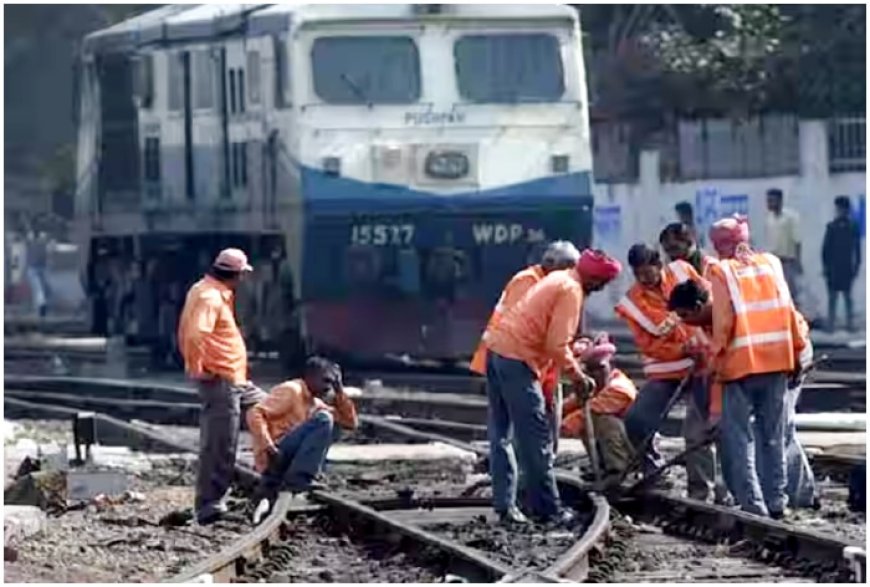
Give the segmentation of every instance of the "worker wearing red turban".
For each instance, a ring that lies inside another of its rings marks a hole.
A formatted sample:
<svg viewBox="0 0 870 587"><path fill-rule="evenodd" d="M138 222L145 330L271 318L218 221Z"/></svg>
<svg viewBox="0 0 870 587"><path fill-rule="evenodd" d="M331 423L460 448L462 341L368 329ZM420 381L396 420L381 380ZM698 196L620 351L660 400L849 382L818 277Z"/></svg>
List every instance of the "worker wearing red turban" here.
<svg viewBox="0 0 870 587"><path fill-rule="evenodd" d="M720 258L733 258L739 255L744 256L749 250L750 233L747 217L736 214L731 217L721 219L712 225L709 235L713 246Z"/></svg>

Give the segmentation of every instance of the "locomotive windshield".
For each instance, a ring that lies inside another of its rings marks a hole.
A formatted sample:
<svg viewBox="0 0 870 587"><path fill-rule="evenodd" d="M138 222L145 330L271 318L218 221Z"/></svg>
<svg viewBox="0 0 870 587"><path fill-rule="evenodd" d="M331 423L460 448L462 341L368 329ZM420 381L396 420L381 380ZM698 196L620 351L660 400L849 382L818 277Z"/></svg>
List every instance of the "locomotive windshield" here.
<svg viewBox="0 0 870 587"><path fill-rule="evenodd" d="M463 36L455 43L454 52L459 90L463 99L474 102L492 103L555 102L561 98L564 92L563 70L558 39L549 34L496 34Z"/></svg>
<svg viewBox="0 0 870 587"><path fill-rule="evenodd" d="M403 104L416 102L420 96L420 70L417 46L411 38L394 36L370 36L360 37L344 36L340 37L321 37L315 40L312 51L312 60L315 93L325 102L335 104Z"/></svg>

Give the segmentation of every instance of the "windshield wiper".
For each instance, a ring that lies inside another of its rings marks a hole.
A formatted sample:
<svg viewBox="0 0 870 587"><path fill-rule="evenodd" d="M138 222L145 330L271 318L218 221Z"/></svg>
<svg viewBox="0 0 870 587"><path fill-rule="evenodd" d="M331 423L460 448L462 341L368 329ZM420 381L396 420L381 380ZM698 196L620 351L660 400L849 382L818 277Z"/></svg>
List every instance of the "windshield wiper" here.
<svg viewBox="0 0 870 587"><path fill-rule="evenodd" d="M369 107L373 106L367 95L365 91L351 78L346 73L340 74L340 78L362 102L366 103Z"/></svg>

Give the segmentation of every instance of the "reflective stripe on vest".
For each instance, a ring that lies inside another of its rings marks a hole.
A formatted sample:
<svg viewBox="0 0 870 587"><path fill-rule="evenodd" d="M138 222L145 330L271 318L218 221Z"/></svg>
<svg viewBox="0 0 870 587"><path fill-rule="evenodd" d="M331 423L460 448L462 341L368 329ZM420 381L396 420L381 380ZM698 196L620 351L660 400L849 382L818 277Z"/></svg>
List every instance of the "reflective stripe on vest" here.
<svg viewBox="0 0 870 587"><path fill-rule="evenodd" d="M694 366L694 361L690 358L686 358L675 361L661 362L648 359L644 359L644 363L643 370L645 374L659 374L676 372L688 369Z"/></svg>
<svg viewBox="0 0 870 587"><path fill-rule="evenodd" d="M747 326L751 320L747 314L780 309L789 309L792 305L791 297L778 259L768 254L755 255L766 263L742 267L734 267L732 263L719 263L725 277L736 319L740 322L742 314ZM743 297L741 289L738 284L738 279L752 279L765 276L772 277L777 294L775 298L751 302L747 302ZM791 333L789 329L750 334L735 337L729 347L735 349L758 345L786 342L791 341Z"/></svg>
<svg viewBox="0 0 870 587"><path fill-rule="evenodd" d="M677 284L681 284L689 279L689 276L685 269L682 265L682 261L674 261L666 265L668 269L673 272Z"/></svg>
<svg viewBox="0 0 870 587"><path fill-rule="evenodd" d="M622 307L631 318L646 331L655 336L661 336L662 333L659 327L654 324L630 299L627 295L622 297L618 305Z"/></svg>

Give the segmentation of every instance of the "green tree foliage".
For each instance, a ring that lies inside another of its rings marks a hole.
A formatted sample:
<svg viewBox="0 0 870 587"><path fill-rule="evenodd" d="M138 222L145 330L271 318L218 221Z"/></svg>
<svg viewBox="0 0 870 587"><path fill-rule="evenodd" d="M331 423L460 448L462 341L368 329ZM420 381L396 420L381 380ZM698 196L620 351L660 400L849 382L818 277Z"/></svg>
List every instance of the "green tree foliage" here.
<svg viewBox="0 0 870 587"><path fill-rule="evenodd" d="M674 116L745 116L768 111L788 112L808 116L827 116L865 111L865 5L712 5L580 5L581 19L586 37L591 76L593 115L598 117L640 120L654 126Z"/></svg>

